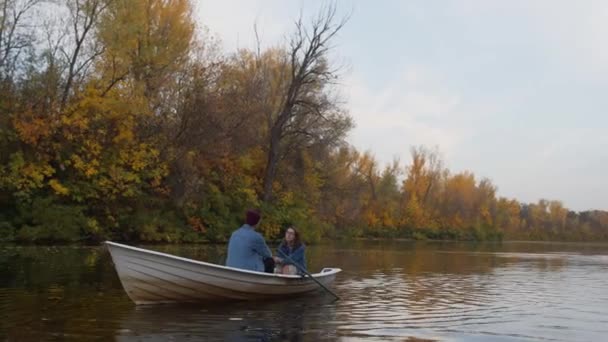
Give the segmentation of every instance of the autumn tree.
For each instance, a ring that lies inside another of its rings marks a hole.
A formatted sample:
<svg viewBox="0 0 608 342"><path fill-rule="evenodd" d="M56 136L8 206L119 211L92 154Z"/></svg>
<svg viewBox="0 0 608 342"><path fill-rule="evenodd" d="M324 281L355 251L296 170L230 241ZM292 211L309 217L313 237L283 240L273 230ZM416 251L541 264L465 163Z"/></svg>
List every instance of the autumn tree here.
<svg viewBox="0 0 608 342"><path fill-rule="evenodd" d="M433 210L436 206L442 178L445 174L442 161L440 157L437 149L431 149L421 146L411 148L412 163L406 168L406 177L403 182L402 189L402 207L404 208L403 223L417 228L436 227Z"/></svg>
<svg viewBox="0 0 608 342"><path fill-rule="evenodd" d="M260 231L270 239L281 237L281 229L290 224L300 227L306 242L349 236L400 237L419 239L565 239L578 240L608 239L608 213L599 210L574 212L555 199L526 203L499 196L497 187L488 179L467 171L450 172L442 161L438 148L412 147L410 162L382 164L371 151L362 152L345 142L346 134L354 125L339 97L338 70L331 59L332 47L346 20L337 18L335 6L326 7L308 23L300 17L286 44L224 52L215 37L195 30L191 0L5 0L0 3L0 241L99 241L106 238L146 241L224 241L241 222L244 209L261 206L265 215Z"/></svg>
<svg viewBox="0 0 608 342"><path fill-rule="evenodd" d="M344 25L347 19L337 20L336 15L336 7L332 5L320 12L308 28L301 17L296 23L296 30L292 35L288 47L280 58L278 88L278 98L270 101L266 117L268 128L268 141L267 160L264 177L262 199L268 202L272 196L274 183L280 161L290 142L296 146L301 141L322 143L330 145L340 141L352 125L350 117L339 107L331 96L331 88L337 77L337 72L330 64L328 54L332 46L332 41ZM277 72L272 72L270 77L264 79L265 89L273 88ZM262 74L267 74L267 66L262 65Z"/></svg>

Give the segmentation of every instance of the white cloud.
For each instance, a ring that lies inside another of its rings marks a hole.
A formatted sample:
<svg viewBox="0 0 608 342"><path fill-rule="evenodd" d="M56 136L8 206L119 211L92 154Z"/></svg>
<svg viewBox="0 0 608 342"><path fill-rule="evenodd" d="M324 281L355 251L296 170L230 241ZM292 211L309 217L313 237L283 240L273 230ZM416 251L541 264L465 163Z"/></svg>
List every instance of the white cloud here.
<svg viewBox="0 0 608 342"><path fill-rule="evenodd" d="M528 47L542 50L546 63L567 64L578 73L584 73L586 77L595 77L599 71L604 79L608 70L608 46L605 41L608 34L608 2L603 0L583 0L575 2L569 1L543 0L531 1L527 0L497 1L474 0L466 1L457 0L444 7L455 15L466 17L468 21L476 24L483 23L488 27L487 34L495 37L492 43L505 44L533 44ZM509 29L504 30L504 21L511 23ZM502 24L493 27L493 21Z"/></svg>
<svg viewBox="0 0 608 342"><path fill-rule="evenodd" d="M255 48L255 36L253 28L257 24L258 32L263 46L275 45L283 39L285 32L289 32L294 17L293 10L287 6L282 6L280 2L259 0L241 1L228 0L222 1L200 1L196 2L195 15L200 25L208 27L211 33L219 36L223 43L223 47L228 51L233 51L239 48Z"/></svg>
<svg viewBox="0 0 608 342"><path fill-rule="evenodd" d="M351 141L359 149L373 151L382 162L389 162L395 157L406 161L409 157L409 147L416 145L439 146L440 150L449 156L456 147L467 130L460 122L464 116L472 114L463 112L459 95L441 86L440 79L426 68L420 66L409 67L391 83L379 89L370 89L355 73L345 81L349 101L348 106L357 126L351 134Z"/></svg>
<svg viewBox="0 0 608 342"><path fill-rule="evenodd" d="M446 124L457 122L453 117L464 114L459 112L460 99L457 94L441 86L441 80L431 69L421 66L410 66L399 74L394 81L379 89L372 89L366 85L365 80L355 71L343 80L344 90L349 100L347 104L357 126L351 134L352 143L359 148L374 151L382 162L390 162L395 155L405 160L409 158L409 148L414 145L439 146L442 152L448 153L453 150L464 133L464 129L456 124ZM274 45L283 41L285 33L291 30L294 18L299 15L300 7L290 7L279 3L256 0L243 2L227 1L217 2L199 1L196 11L199 21L222 39L224 48L229 51L239 48L247 47L252 48L256 42L252 28L256 21L264 46Z"/></svg>

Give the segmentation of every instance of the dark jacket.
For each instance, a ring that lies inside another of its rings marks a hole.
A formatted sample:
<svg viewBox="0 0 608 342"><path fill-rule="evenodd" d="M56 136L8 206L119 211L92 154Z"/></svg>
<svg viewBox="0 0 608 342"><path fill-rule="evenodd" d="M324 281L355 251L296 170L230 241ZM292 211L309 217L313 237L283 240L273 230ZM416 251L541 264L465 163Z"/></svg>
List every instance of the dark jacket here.
<svg viewBox="0 0 608 342"><path fill-rule="evenodd" d="M283 264L287 265L294 264L284 256L286 255L289 256L292 260L305 270L306 270L305 248L305 244L301 244L293 249L283 242L282 242L278 248L277 255L283 259Z"/></svg>

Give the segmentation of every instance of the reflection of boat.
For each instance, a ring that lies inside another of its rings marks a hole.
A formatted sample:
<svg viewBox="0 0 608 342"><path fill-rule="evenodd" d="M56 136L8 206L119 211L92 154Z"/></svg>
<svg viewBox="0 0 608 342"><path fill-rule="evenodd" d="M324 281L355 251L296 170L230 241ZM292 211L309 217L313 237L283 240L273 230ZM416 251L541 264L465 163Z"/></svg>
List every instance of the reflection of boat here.
<svg viewBox="0 0 608 342"><path fill-rule="evenodd" d="M283 300L269 301L243 301L218 304L213 302L205 303L154 306L142 305L126 308L114 317L114 321L119 323L114 332L114 342L130 341L223 341L237 342L244 341L299 341L318 340L320 336L336 336L338 326L332 324L336 318L336 307L328 297L316 296L300 296L288 301Z"/></svg>
<svg viewBox="0 0 608 342"><path fill-rule="evenodd" d="M234 300L251 300L283 297L306 293L318 290L319 286L312 278L295 275L282 275L251 271L222 266L129 246L111 242L106 242L121 282L129 297L137 304ZM325 268L319 273L312 275L316 280L326 286L333 282L336 276L341 270L337 268Z"/></svg>

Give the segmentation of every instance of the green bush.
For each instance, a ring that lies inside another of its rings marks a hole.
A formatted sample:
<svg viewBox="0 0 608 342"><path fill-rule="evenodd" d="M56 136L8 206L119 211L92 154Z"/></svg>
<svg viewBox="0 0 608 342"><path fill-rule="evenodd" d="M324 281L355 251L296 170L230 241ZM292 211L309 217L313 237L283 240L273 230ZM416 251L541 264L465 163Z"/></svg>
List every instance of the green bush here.
<svg viewBox="0 0 608 342"><path fill-rule="evenodd" d="M160 242L173 243L180 242L187 229L183 218L179 217L174 210L148 209L146 210L138 210L130 220L130 229L136 233L136 239L140 241L151 242Z"/></svg>
<svg viewBox="0 0 608 342"><path fill-rule="evenodd" d="M27 242L72 242L80 240L82 232L86 230L89 224L89 218L84 215L84 207L80 206L67 205L56 203L52 197L34 199L31 205L22 205L20 208L21 216L27 223L20 228L17 233L17 240Z"/></svg>
<svg viewBox="0 0 608 342"><path fill-rule="evenodd" d="M0 242L11 242L15 240L16 238L16 232L15 228L10 222L4 221L0 221Z"/></svg>
<svg viewBox="0 0 608 342"><path fill-rule="evenodd" d="M428 239L427 235L426 235L420 231L415 231L414 233L413 231L412 238L415 240L421 240L423 241Z"/></svg>

